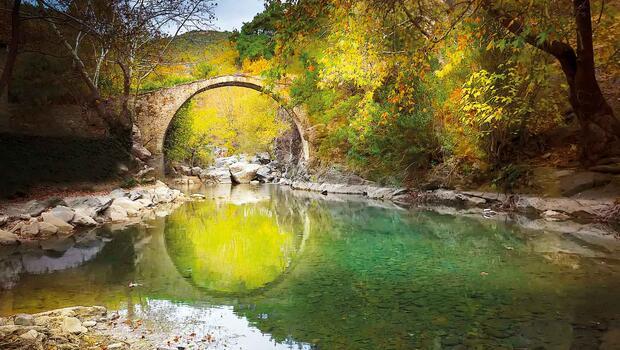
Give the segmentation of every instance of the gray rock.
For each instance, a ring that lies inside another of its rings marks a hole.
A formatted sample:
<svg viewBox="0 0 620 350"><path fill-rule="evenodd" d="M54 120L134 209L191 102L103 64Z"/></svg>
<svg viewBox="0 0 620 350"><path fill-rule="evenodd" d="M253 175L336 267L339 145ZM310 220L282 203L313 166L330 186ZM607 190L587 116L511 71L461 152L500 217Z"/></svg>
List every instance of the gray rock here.
<svg viewBox="0 0 620 350"><path fill-rule="evenodd" d="M47 235L56 234L58 231L58 227L57 227L54 225L47 222L39 222L39 232L42 234Z"/></svg>
<svg viewBox="0 0 620 350"><path fill-rule="evenodd" d="M67 223L71 222L75 214L73 210L72 209L65 206L56 206L50 211L53 215Z"/></svg>
<svg viewBox="0 0 620 350"><path fill-rule="evenodd" d="M43 212L52 207L59 205L65 205L66 203L61 198L57 197L51 197L44 200L34 200L27 202L24 209L24 213L28 214L33 217L39 216Z"/></svg>
<svg viewBox="0 0 620 350"><path fill-rule="evenodd" d="M120 206L114 205L112 205L106 209L104 213L104 216L109 220L113 222L126 221L128 218L128 214L126 209Z"/></svg>
<svg viewBox="0 0 620 350"><path fill-rule="evenodd" d="M27 224L25 224L21 227L20 231L22 235L29 236L35 236L39 234L39 223L35 221Z"/></svg>
<svg viewBox="0 0 620 350"><path fill-rule="evenodd" d="M91 209L95 212L90 216L94 218L98 214L102 212L106 209L112 204L113 198L106 196L100 196L96 197L90 196L83 196L81 197L68 198L64 200L66 201L68 206L74 210L81 209Z"/></svg>
<svg viewBox="0 0 620 350"><path fill-rule="evenodd" d="M560 177L559 182L559 187L562 195L568 197L572 196L580 192L597 187L605 186L612 181L612 175L593 172L579 172L566 176Z"/></svg>
<svg viewBox="0 0 620 350"><path fill-rule="evenodd" d="M63 220L57 217L52 213L50 212L46 212L41 215L41 218L42 216L44 222L48 223L57 227L59 232L66 233L70 232L73 230L73 226L69 224Z"/></svg>
<svg viewBox="0 0 620 350"><path fill-rule="evenodd" d="M66 333L76 334L85 333L87 332L87 329L83 326L82 326L81 322L78 318L72 317L65 317L63 320L61 327L61 330Z"/></svg>
<svg viewBox="0 0 620 350"><path fill-rule="evenodd" d="M9 216L5 215L0 215L0 227L1 227L7 223L9 219Z"/></svg>
<svg viewBox="0 0 620 350"><path fill-rule="evenodd" d="M269 181L273 180L274 176L272 175L272 171L270 167L266 166L262 166L257 170L256 174L259 179L266 182Z"/></svg>
<svg viewBox="0 0 620 350"><path fill-rule="evenodd" d="M14 317L13 322L15 325L24 326L33 326L35 325L35 321L33 316L28 314L18 314Z"/></svg>
<svg viewBox="0 0 620 350"><path fill-rule="evenodd" d="M256 173L260 166L261 165L242 162L237 163L233 164L229 167L234 182L242 184L247 184L256 177Z"/></svg>
<svg viewBox="0 0 620 350"><path fill-rule="evenodd" d="M96 226L97 222L87 213L85 209L80 209L76 211L72 220L72 224L79 226Z"/></svg>
<svg viewBox="0 0 620 350"><path fill-rule="evenodd" d="M215 168L211 169L201 172L200 178L203 182L210 183L228 184L232 183L231 174L229 169L225 168Z"/></svg>
<svg viewBox="0 0 620 350"><path fill-rule="evenodd" d="M97 323L96 321L86 321L82 323L83 326L88 328L93 327L98 324Z"/></svg>
<svg viewBox="0 0 620 350"><path fill-rule="evenodd" d="M119 188L120 189L116 189L111 192L110 192L108 196L113 199L115 199L128 196L129 194L130 193L126 190Z"/></svg>
<svg viewBox="0 0 620 350"><path fill-rule="evenodd" d="M113 201L112 206L118 206L128 210L140 211L143 207L140 203L133 201L130 199L126 197L119 197L121 198L117 198Z"/></svg>

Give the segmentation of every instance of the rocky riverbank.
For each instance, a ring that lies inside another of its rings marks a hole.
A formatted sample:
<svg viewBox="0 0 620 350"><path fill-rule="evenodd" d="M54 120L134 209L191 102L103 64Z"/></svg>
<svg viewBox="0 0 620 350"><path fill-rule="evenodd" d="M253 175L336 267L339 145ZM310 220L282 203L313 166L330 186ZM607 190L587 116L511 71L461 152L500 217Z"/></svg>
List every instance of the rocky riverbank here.
<svg viewBox="0 0 620 350"><path fill-rule="evenodd" d="M465 210L479 209L480 215L487 217L495 216L499 213L517 213L532 219L540 219L550 222L564 222L571 221L582 223L604 222L614 224L620 223L620 201L608 198L596 199L578 199L566 197L541 197L529 195L505 194L476 191L463 191L442 189L432 190L414 190L402 188L382 187L371 184L358 185L318 183L298 181L282 180L280 184L289 186L295 190L318 192L324 194L347 194L364 196L370 199L391 201L403 207L421 206L430 208L439 206Z"/></svg>
<svg viewBox="0 0 620 350"><path fill-rule="evenodd" d="M57 238L67 238L81 231L108 223L125 224L141 221L143 216L163 205L188 200L181 191L170 188L162 182L157 182L155 185L135 188L130 190L122 189L116 189L106 194L98 195L88 195L62 198L54 196L41 200L34 200L23 203L11 203L0 209L0 245L15 245L24 244Z"/></svg>
<svg viewBox="0 0 620 350"><path fill-rule="evenodd" d="M213 165L206 168L177 165L173 166L171 175L175 177L174 182L178 184L196 184L200 183L209 184L233 184L264 183L277 183L284 179L300 177L300 171L304 169L303 165L293 165L271 159L270 153L262 152L252 156L243 154L217 158L213 163Z"/></svg>
<svg viewBox="0 0 620 350"><path fill-rule="evenodd" d="M203 349L228 345L223 339L217 339L211 334L198 335L194 334L171 334L156 331L148 324L139 319L132 319L114 312L108 312L104 306L93 306L87 307L77 306L33 314L19 314L4 318L0 318L0 349L9 350L61 349L68 350L142 350Z"/></svg>

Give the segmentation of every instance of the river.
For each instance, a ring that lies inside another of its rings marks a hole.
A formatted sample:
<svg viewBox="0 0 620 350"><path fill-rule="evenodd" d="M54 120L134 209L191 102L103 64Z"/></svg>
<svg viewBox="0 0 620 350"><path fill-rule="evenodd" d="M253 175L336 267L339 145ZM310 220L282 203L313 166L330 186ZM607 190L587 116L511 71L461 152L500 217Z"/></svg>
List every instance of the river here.
<svg viewBox="0 0 620 350"><path fill-rule="evenodd" d="M222 348L265 349L488 349L492 348L595 349L620 330L620 256L617 252L559 233L532 231L494 220L440 214L423 210L406 210L386 202L374 202L355 197L339 197L294 191L273 185L254 186L219 186L200 189L207 200L185 204L169 215L161 215L145 223L120 230L107 226L86 233L76 240L56 242L41 250L0 251L0 314L28 313L75 305L103 305L127 317L142 320L163 334L209 334L220 340Z"/></svg>

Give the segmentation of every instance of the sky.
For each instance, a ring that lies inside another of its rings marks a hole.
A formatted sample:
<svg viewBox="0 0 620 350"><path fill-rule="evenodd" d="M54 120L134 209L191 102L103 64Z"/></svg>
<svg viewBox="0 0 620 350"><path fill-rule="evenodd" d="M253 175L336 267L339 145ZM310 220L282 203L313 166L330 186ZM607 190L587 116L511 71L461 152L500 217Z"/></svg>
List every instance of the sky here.
<svg viewBox="0 0 620 350"><path fill-rule="evenodd" d="M220 0L215 10L216 20L214 24L215 29L232 31L234 29L240 29L244 22L250 22L255 15L264 10L264 0Z"/></svg>

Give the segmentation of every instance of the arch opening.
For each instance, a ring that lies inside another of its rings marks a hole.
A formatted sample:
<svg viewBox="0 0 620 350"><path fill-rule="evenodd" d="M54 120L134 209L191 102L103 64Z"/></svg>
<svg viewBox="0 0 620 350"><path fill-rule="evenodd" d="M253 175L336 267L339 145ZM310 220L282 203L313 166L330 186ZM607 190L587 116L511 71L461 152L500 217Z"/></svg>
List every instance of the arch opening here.
<svg viewBox="0 0 620 350"><path fill-rule="evenodd" d="M183 165L185 169L196 167L207 168L220 167L218 160L235 156L256 162L256 155L269 154L268 161L277 164L278 173L290 174L290 170L298 168L305 158L302 132L294 111L287 109L276 95L265 92L261 86L253 83L242 82L213 84L195 91L187 100L183 102L169 122L161 142L164 175L178 175Z"/></svg>
<svg viewBox="0 0 620 350"><path fill-rule="evenodd" d="M137 96L135 100L135 124L141 133L144 146L151 152L152 156L149 165L155 168L155 172L164 175L164 144L169 127L173 119L181 107L197 95L206 91L226 87L239 87L254 90L270 96L281 108L285 109L292 126L292 130L301 141L299 159L301 164L308 164L310 160L310 146L305 137L304 123L302 122L304 113L302 109L297 107L292 109L284 107L286 103L286 96L282 96L277 92L283 89L280 85L272 86L267 90L262 79L250 76L240 75L231 75L196 81L150 92Z"/></svg>

